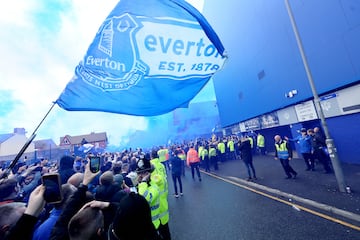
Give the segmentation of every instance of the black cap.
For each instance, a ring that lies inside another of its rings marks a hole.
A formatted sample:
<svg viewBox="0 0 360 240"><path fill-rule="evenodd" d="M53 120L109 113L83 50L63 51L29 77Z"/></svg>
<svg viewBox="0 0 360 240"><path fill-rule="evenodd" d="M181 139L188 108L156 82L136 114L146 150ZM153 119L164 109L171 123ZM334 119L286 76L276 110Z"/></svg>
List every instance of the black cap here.
<svg viewBox="0 0 360 240"><path fill-rule="evenodd" d="M138 194L134 193L130 193L122 197L119 203L119 206L112 223L109 228L108 233L108 240L129 239L150 239L151 233L155 234L156 231L152 223L151 216L151 210L148 203L144 197ZM139 229L139 231L133 231L134 228Z"/></svg>

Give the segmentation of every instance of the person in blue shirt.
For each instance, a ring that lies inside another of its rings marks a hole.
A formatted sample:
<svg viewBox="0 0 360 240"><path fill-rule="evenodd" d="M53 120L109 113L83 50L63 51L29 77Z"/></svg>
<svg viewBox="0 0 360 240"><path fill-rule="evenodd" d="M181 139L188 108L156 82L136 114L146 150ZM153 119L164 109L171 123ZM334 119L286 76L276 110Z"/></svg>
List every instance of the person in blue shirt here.
<svg viewBox="0 0 360 240"><path fill-rule="evenodd" d="M50 239L51 233L52 230L61 213L62 213L63 208L67 202L67 201L76 190L76 187L68 183L62 185L63 199L60 203L57 203L52 206L54 207L51 211L49 217L36 228L34 232L32 240L41 240Z"/></svg>
<svg viewBox="0 0 360 240"><path fill-rule="evenodd" d="M284 138L288 141L292 141L298 143L300 148L300 154L301 152L303 158L306 165L306 171L310 171L308 170L314 171L315 169L314 159L312 155L312 137L307 134L307 130L305 128L301 128L300 133L302 134L293 139L290 139L286 137Z"/></svg>

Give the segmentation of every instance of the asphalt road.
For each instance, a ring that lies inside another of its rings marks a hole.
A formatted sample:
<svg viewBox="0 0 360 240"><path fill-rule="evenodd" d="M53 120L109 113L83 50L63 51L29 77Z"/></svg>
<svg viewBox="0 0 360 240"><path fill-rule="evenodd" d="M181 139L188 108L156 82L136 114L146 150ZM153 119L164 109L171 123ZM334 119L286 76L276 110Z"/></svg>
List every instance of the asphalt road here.
<svg viewBox="0 0 360 240"><path fill-rule="evenodd" d="M360 239L360 231L351 228L292 206L263 195L259 192L253 192L234 183L222 180L208 175L202 174L202 182L192 180L190 171L187 170L186 175L183 179L183 188L184 195L178 199L173 196L173 183L169 176L169 202L170 220L169 224L173 240L224 240L280 240L278 239L291 240L303 239L310 240L355 240Z"/></svg>

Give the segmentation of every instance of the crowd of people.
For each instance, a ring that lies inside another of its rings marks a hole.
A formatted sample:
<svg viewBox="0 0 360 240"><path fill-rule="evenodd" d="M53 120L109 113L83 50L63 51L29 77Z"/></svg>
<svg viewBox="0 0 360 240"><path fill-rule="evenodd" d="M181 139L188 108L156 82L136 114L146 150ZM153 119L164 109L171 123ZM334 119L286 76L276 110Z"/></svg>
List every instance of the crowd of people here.
<svg viewBox="0 0 360 240"><path fill-rule="evenodd" d="M264 137L259 132L257 135L231 136L220 138L214 136L208 139L199 139L169 146L158 146L146 151L139 148L135 150L130 149L120 152L99 154L101 161L101 167L95 172L89 168L91 153L84 157L72 156L64 156L58 161L50 161L45 158L30 166L26 161L20 161L8 172L1 172L0 187L0 239L107 239L170 239L168 199L169 192L168 173L173 184L171 191L176 199L184 195L181 178L185 175L185 168L189 167L193 181L202 181L200 167L206 172L219 171L219 163L227 161L241 159L246 167L249 181L257 179L256 173L252 158L254 153L266 154ZM315 166L315 157L323 164L325 171L331 171L328 161L324 152L325 143L317 129L302 130L302 135L295 139L282 138L278 135L275 136L275 159L279 159L288 178L296 178L297 173L290 165L289 161L292 157L292 150L289 142L294 141L300 144L310 143L310 150L304 146L300 148L304 158L307 170L313 170ZM42 183L42 178L50 174L58 174L60 179L62 194L61 200L55 203L47 202L44 197L46 188Z"/></svg>
<svg viewBox="0 0 360 240"><path fill-rule="evenodd" d="M44 159L30 167L23 161L16 164L7 177L2 178L0 184L0 239L112 239L171 239L170 232L168 225L169 215L167 200L168 190L165 166L160 163L158 153L154 150L148 153L138 150L112 154L108 153L101 155L101 168L94 172L90 167L90 154L83 158L72 156L63 156L59 161L54 163ZM58 174L62 192L60 202L52 203L45 200L46 187L42 182L43 178L52 174Z"/></svg>
<svg viewBox="0 0 360 240"><path fill-rule="evenodd" d="M299 150L306 166L305 171L315 171L316 160L323 165L324 171L326 173L331 173L333 172L329 155L328 154L326 145L325 138L321 133L319 127L315 127L314 129L301 128L300 135L292 139L285 136L283 140L279 134L274 137L275 143L275 159L279 159L287 177L286 178L288 179L297 177L297 173L290 164L289 160L291 160L293 151L289 142L296 142L299 146Z"/></svg>

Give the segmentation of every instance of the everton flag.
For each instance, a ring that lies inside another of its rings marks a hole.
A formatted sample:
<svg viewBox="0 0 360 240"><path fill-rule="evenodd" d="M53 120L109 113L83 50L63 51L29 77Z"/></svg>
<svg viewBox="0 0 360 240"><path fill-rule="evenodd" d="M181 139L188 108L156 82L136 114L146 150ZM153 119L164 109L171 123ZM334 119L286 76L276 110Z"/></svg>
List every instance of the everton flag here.
<svg viewBox="0 0 360 240"><path fill-rule="evenodd" d="M186 107L189 103L215 73L222 68L225 60L223 47L218 37L206 20L196 9L183 0L121 0L100 27L86 54L75 70L75 75L55 102L62 108L71 111L99 111L142 116L153 116L169 112L179 107Z"/></svg>

